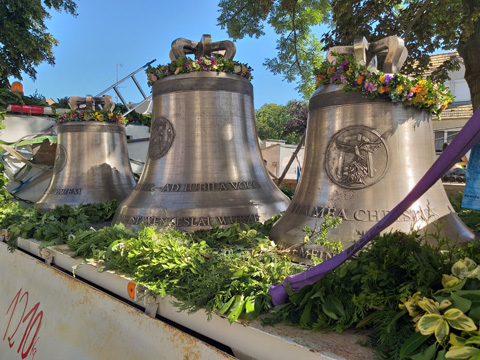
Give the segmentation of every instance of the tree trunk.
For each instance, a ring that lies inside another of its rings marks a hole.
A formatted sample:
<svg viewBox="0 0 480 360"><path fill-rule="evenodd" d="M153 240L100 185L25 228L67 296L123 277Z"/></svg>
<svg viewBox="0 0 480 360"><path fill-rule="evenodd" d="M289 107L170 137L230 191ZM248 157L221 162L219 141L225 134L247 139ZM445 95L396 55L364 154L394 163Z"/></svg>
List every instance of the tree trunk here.
<svg viewBox="0 0 480 360"><path fill-rule="evenodd" d="M464 30L460 39L458 47L459 54L463 58L465 66L465 78L470 90L472 105L474 111L480 107L480 63L479 59L480 51L480 19L477 19L472 25L472 33L468 36L466 35L466 31ZM466 12L467 25L470 21L470 18L474 15L477 0L463 0L462 2Z"/></svg>

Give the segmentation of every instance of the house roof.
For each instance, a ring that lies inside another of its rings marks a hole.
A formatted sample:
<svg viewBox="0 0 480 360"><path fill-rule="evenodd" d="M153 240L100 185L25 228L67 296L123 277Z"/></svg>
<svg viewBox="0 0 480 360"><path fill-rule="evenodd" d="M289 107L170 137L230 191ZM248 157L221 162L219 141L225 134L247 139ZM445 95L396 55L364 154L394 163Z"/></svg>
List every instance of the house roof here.
<svg viewBox="0 0 480 360"><path fill-rule="evenodd" d="M463 62L463 59L458 55L460 54L456 51L452 51L454 52L448 52L439 54L435 54L430 56L431 62L429 69L425 70L424 74L422 76L425 78L431 75L433 71L437 69L443 62L452 58L459 57L461 62Z"/></svg>
<svg viewBox="0 0 480 360"><path fill-rule="evenodd" d="M469 119L473 114L473 107L471 103L469 104L461 103L457 104L453 103L448 108L443 111L441 116L442 120L460 120ZM437 116L432 116L433 120L438 120Z"/></svg>

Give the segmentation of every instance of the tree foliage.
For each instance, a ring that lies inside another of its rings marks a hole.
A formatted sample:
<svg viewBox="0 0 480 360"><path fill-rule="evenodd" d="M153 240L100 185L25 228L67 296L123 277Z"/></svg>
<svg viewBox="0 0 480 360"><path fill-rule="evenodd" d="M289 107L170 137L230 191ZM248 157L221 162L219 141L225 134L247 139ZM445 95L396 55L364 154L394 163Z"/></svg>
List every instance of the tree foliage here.
<svg viewBox="0 0 480 360"><path fill-rule="evenodd" d="M298 82L297 90L307 99L314 91L314 77L311 70L313 66L319 65L322 60L321 50L322 46L311 30L324 21L329 8L328 0L237 0L219 0L219 6L221 14L218 18L219 26L226 28L229 35L233 40L241 39L246 36L257 38L265 34L265 25L269 24L279 36L277 43L277 57L265 59L264 65L275 74L280 74L289 82Z"/></svg>
<svg viewBox="0 0 480 360"><path fill-rule="evenodd" d="M271 103L273 104L264 104L261 108L256 111L255 115L257 126L258 134L259 138L264 140L269 139L282 139L282 135L285 128L285 126L289 119L289 115L286 110L286 106Z"/></svg>
<svg viewBox="0 0 480 360"><path fill-rule="evenodd" d="M289 120L285 126L283 136L288 136L294 139L293 143L299 143L302 137L306 130L307 125L308 111L308 105L306 101L291 100L287 105L287 111L289 115Z"/></svg>
<svg viewBox="0 0 480 360"><path fill-rule="evenodd" d="M290 100L287 105L269 104L263 105L255 114L257 123L258 135L263 140L267 139L284 140L289 144L297 144L301 139L306 128L306 123L308 112L308 107L307 103L296 100Z"/></svg>
<svg viewBox="0 0 480 360"><path fill-rule="evenodd" d="M9 87L9 77L14 77L22 80L22 71L32 78L36 78L36 66L45 61L54 66L55 60L52 49L58 43L48 31L44 21L50 18L49 10L63 11L76 16L76 3L72 0L0 0L0 87Z"/></svg>

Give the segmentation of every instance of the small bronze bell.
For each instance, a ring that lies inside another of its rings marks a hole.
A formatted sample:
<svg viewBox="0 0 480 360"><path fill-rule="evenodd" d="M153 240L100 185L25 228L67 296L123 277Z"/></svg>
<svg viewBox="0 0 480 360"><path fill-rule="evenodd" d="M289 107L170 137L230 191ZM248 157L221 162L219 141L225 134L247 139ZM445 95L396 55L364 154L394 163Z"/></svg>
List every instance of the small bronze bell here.
<svg viewBox="0 0 480 360"><path fill-rule="evenodd" d="M114 200L120 201L128 195L134 187L135 183L128 156L125 128L122 124L91 121L59 123L57 127L58 141L52 179L45 193L37 202L37 208L41 210L48 210L63 204L74 206L82 204L104 202ZM95 109L95 105L100 106L104 109L113 110L114 105L110 97L95 98L89 96L85 98L73 97L69 98L69 105L74 109L86 103L91 109Z"/></svg>

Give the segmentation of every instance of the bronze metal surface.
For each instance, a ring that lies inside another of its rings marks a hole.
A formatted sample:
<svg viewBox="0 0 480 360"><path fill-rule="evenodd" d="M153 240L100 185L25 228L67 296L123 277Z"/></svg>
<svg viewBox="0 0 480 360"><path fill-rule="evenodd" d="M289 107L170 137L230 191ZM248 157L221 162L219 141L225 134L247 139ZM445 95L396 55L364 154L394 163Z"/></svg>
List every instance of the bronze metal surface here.
<svg viewBox="0 0 480 360"><path fill-rule="evenodd" d="M118 124L94 122L69 122L58 125L58 142L52 179L44 195L37 201L37 207L42 210L47 210L65 204L73 206L83 204L110 201L115 199L119 201L126 197L134 187L135 183L128 156L125 128Z"/></svg>
<svg viewBox="0 0 480 360"><path fill-rule="evenodd" d="M273 227L269 237L277 242L289 246L300 243L304 236L302 229L305 225L313 228L320 225L326 215L342 218L342 224L329 232L329 239L341 241L345 248L360 238L359 232L367 231L405 197L421 178L436 159L431 118L428 112L394 103L387 99L365 100L360 92L344 93L338 85L328 85L317 89L310 101L303 171L293 200L286 212ZM473 239L474 235L460 220L453 210L440 180L386 231L395 230L407 231L428 228L432 233L437 225L443 226L441 234L460 244L464 244ZM310 257L303 248L295 253L302 261ZM311 247L314 256L328 256L322 249Z"/></svg>
<svg viewBox="0 0 480 360"><path fill-rule="evenodd" d="M158 228L171 225L189 231L210 228L215 224L230 225L237 222L250 224L257 221L264 221L286 209L290 200L275 186L266 172L258 145L253 103L253 88L249 81L236 75L212 72L197 72L167 77L156 82L153 88L153 101L152 128L147 159L141 177L133 192L121 203L113 221L132 227L143 222Z"/></svg>

